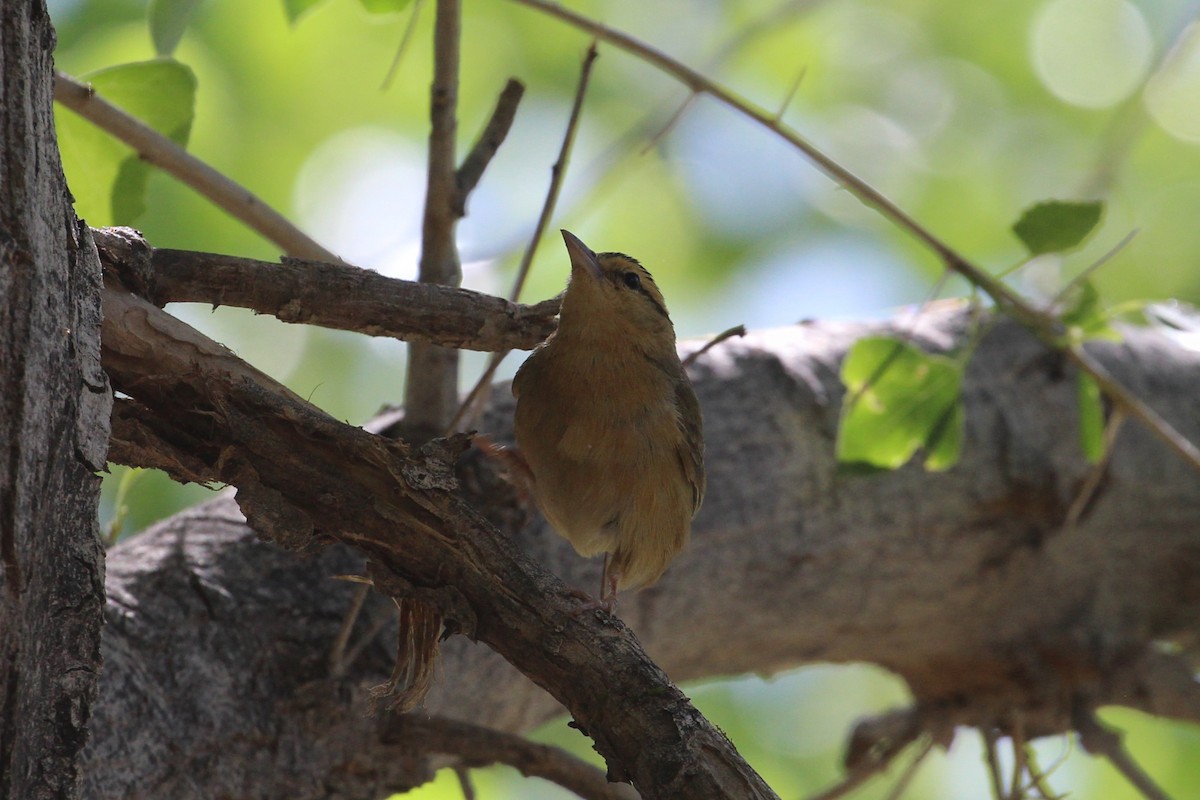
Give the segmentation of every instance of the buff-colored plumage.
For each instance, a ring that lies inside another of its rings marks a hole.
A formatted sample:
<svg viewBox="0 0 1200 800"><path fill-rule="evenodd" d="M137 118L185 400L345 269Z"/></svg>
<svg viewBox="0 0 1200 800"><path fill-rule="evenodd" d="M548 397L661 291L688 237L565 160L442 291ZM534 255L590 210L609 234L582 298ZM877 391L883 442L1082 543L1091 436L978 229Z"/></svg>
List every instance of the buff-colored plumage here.
<svg viewBox="0 0 1200 800"><path fill-rule="evenodd" d="M618 588L634 588L654 583L685 544L704 493L703 447L700 407L676 352L675 334L660 293L649 274L636 260L618 253L594 253L572 234L562 231L571 260L571 278L563 299L558 331L531 354L514 378L513 391L517 398L515 426L518 447L533 476L533 493L548 522L584 556L609 553L600 600L610 605Z"/></svg>

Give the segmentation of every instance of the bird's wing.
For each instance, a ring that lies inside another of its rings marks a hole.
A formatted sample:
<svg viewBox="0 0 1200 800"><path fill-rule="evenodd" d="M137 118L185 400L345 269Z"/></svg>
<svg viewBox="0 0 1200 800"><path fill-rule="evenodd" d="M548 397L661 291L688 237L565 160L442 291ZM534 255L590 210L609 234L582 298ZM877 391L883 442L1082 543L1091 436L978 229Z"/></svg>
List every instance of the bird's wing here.
<svg viewBox="0 0 1200 800"><path fill-rule="evenodd" d="M683 438L678 451L678 456L684 475L692 488L693 500L693 515L699 510L705 491L706 480L703 461L704 449L701 412L697 398L689 381L685 378L676 384L676 403L679 410L679 425Z"/></svg>

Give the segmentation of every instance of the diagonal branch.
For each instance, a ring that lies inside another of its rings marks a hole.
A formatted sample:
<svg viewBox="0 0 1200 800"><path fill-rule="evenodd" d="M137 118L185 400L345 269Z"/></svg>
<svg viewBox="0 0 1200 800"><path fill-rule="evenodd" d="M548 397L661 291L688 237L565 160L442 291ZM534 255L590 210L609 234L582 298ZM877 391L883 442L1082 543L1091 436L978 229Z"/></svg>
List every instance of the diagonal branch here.
<svg viewBox="0 0 1200 800"><path fill-rule="evenodd" d="M775 796L722 733L712 726L649 658L623 623L603 613L579 614L579 601L567 588L465 504L455 492L452 444L441 439L420 452L335 420L180 321L111 283L104 289L103 362L116 388L146 408L143 422L165 444L188 450L207 471L206 479L235 485L243 514L259 534L289 549L308 549L329 541L342 541L370 557L371 562L421 592L449 594L460 601L446 627L469 616L475 637L496 651L565 706L607 760L611 779L633 782L645 798L696 797L767 798Z"/></svg>
<svg viewBox="0 0 1200 800"><path fill-rule="evenodd" d="M738 96L733 92L636 38L587 18L548 0L513 0L518 3L540 10L619 48L673 76L697 93L707 94L725 106L763 126L795 147L825 174L865 204L877 210L887 219L931 250L946 266L989 295L1003 312L1028 328L1046 344L1065 355L1079 368L1090 375L1115 404L1143 423L1152 433L1196 470L1200 470L1200 449L1130 391L1116 381L1081 345L1065 342L1061 324L1053 317L1042 312L1001 281L975 265L944 242L878 190L824 153L772 114Z"/></svg>
<svg viewBox="0 0 1200 800"><path fill-rule="evenodd" d="M524 92L524 85L516 79L509 79L499 98L490 118L479 138L456 172L457 193L455 211L460 218L465 215L466 201L478 183L490 162L507 136L514 121L517 108Z"/></svg>
<svg viewBox="0 0 1200 800"><path fill-rule="evenodd" d="M179 179L292 256L335 262L341 260L308 236L249 190L230 179L145 124L109 103L89 86L79 82L61 72L55 73L55 100L85 118L134 149L142 159Z"/></svg>
<svg viewBox="0 0 1200 800"><path fill-rule="evenodd" d="M509 299L514 302L519 298L538 246L555 211L559 195L569 161L589 84L593 65L599 53L594 41L585 53L570 114L557 159L551 169L551 180L533 233L520 261ZM471 429L482 409L481 401L499 366L510 351L495 353L462 402L447 428L450 433L463 429Z"/></svg>

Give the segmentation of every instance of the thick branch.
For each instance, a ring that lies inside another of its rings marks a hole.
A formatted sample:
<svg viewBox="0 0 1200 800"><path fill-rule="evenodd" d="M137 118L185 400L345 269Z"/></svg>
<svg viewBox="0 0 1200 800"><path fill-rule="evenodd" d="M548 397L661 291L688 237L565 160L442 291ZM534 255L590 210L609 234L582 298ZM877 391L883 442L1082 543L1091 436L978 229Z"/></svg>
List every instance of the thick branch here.
<svg viewBox="0 0 1200 800"><path fill-rule="evenodd" d="M81 796L81 756L98 687L105 562L95 515L100 491L97 471L104 468L111 392L100 364L100 267L84 226L74 217L55 142L51 90L54 33L44 3L6 4L0 26L0 271L0 642L0 797L72 800Z"/></svg>
<svg viewBox="0 0 1200 800"><path fill-rule="evenodd" d="M118 274L125 285L158 306L173 302L196 302L245 308L291 323L301 323L465 349L491 351L532 348L550 334L556 326L557 299L527 306L464 289L388 278L369 270L342 264L293 260L277 263L197 252L150 248L130 229L93 229L104 267Z"/></svg>
<svg viewBox="0 0 1200 800"><path fill-rule="evenodd" d="M1200 630L1200 488L1189 468L1138 427L1124 426L1096 497L1074 526L1064 524L1072 502L1091 471L1077 444L1075 378L1067 365L1012 322L999 321L976 349L965 378L965 460L949 472L929 474L917 467L869 475L841 473L832 455L842 395L837 366L856 338L908 328L907 320L894 325L809 324L725 341L700 357L691 370L704 413L710 486L690 544L659 584L622 600L621 614L674 680L778 670L804 663L862 661L880 664L905 677L917 696L918 721L999 726L1018 708L1032 737L1070 728L1072 705L1082 685L1092 701L1197 720L1200 700L1185 662L1158 655L1156 640L1194 641ZM344 682L328 678L325 657L351 601L351 588L328 577L363 570L339 547L303 561L256 541L226 498L178 518L111 551L105 685L88 772L92 797L126 797L149 786L162 798L195 796L194 780L212 792L285 796L269 775L292 775L287 798L324 797L333 785L350 797L372 797L423 780L428 761L399 762L369 715L368 688L387 677L395 641L392 631L368 647ZM562 712L558 704L487 649L457 638L446 642L428 712L521 733ZM1130 331L1124 343L1096 345L1091 354L1190 437L1200 434L1194 399L1200 390L1200 358L1147 331ZM529 554L581 589L596 585L600 564L583 560L514 501L512 491L472 456L462 466L464 493ZM927 347L943 351L965 343L966 317L943 311L923 316L914 334ZM498 387L483 427L499 441L511 441L509 389ZM571 655L573 622L541 632L546 647ZM355 636L362 637L389 608L372 597ZM307 471L292 480L320 495L322 477L310 485Z"/></svg>
<svg viewBox="0 0 1200 800"><path fill-rule="evenodd" d="M773 797L766 785L748 768L727 739L704 719L640 648L626 627L606 615L578 614L579 599L457 498L443 450L411 454L404 446L335 421L179 321L117 286L104 292L103 358L115 386L144 405L151 415L144 421L164 443L191 450L209 468L209 478L236 486L239 505L259 534L294 550L334 540L346 542L419 589L450 588L468 603L475 635L562 702L593 739L616 779L633 781L644 797Z"/></svg>

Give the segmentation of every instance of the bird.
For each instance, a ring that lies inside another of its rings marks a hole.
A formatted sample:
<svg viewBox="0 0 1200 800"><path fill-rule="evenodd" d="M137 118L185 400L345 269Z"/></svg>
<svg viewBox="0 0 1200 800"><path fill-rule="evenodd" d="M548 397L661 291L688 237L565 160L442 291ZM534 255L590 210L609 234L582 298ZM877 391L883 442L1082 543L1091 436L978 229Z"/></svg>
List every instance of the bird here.
<svg viewBox="0 0 1200 800"><path fill-rule="evenodd" d="M650 273L636 259L618 252L593 252L575 234L562 230L572 270L563 296L557 330L528 356L514 377L516 444L526 467L532 497L552 528L585 557L605 554L598 606L612 612L619 590L641 588L655 583L686 543L705 492L703 425L699 402L678 355L675 332L662 296Z"/></svg>

